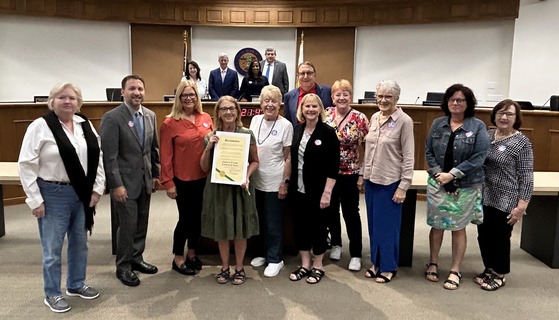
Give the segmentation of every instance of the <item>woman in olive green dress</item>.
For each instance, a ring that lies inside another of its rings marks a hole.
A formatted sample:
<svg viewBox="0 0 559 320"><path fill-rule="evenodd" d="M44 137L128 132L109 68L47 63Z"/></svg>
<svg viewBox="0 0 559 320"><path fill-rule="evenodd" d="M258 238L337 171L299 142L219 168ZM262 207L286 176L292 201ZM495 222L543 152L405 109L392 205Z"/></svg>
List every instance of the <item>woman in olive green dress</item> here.
<svg viewBox="0 0 559 320"><path fill-rule="evenodd" d="M204 191L201 232L202 236L217 240L222 264L220 273L216 275L216 281L221 284L227 283L230 279L233 284L239 285L245 283L246 277L243 262L247 246L247 239L259 233L259 225L254 196L255 192L249 181L250 176L258 168L258 158L255 138L251 130L243 127L241 120L241 111L237 100L230 96L223 96L217 101L214 112L214 122L218 131L242 133L250 135L250 146L246 181L239 186L235 185L212 183L209 176ZM207 173L211 168L214 146L220 141L215 131L205 137L205 146L200 162L202 169ZM233 242L235 251L235 273L231 277L230 272L229 254L231 241Z"/></svg>

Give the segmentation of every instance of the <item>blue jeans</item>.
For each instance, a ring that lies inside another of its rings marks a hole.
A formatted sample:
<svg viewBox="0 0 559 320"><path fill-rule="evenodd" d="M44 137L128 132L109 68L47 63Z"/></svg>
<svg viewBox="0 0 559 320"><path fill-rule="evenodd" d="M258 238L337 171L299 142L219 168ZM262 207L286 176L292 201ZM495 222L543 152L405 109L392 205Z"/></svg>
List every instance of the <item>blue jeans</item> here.
<svg viewBox="0 0 559 320"><path fill-rule="evenodd" d="M43 259L44 292L47 297L61 295L61 256L65 235L68 237L67 254L67 274L66 287L72 289L81 288L85 282L88 249L87 240L87 231L85 227L85 215L83 206L72 186L64 186L45 182L39 179L38 183L45 207L45 217L38 219L38 224L42 247Z"/></svg>
<svg viewBox="0 0 559 320"><path fill-rule="evenodd" d="M255 242L259 246L256 250L256 256L265 257L268 263L278 263L283 260L282 258L283 242L283 229L284 207L283 201L278 198L278 192L265 192L256 189L256 204L260 225L260 234Z"/></svg>

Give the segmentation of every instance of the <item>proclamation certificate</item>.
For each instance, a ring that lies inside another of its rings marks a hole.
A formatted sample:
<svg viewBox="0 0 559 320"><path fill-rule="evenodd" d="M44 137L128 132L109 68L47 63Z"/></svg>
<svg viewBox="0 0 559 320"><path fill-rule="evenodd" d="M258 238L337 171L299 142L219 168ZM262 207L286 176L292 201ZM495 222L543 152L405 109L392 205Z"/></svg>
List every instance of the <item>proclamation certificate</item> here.
<svg viewBox="0 0 559 320"><path fill-rule="evenodd" d="M217 183L235 185L240 185L246 180L248 164L251 134L226 132L222 131L217 131L215 135L219 137L219 141L215 145L214 155L211 173L211 183Z"/></svg>

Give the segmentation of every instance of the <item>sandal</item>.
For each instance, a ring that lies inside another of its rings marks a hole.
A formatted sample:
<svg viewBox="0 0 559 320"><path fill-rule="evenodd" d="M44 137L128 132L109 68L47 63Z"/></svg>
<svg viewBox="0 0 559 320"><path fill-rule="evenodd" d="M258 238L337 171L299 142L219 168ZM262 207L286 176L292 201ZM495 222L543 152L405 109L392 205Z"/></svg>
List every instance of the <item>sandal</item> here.
<svg viewBox="0 0 559 320"><path fill-rule="evenodd" d="M505 276L501 277L495 274L491 274L489 277L481 286L482 289L488 291L495 291L499 289L501 287L505 286Z"/></svg>
<svg viewBox="0 0 559 320"><path fill-rule="evenodd" d="M374 271L375 270L369 269L365 271L365 278L371 279L375 279L377 276L376 272Z"/></svg>
<svg viewBox="0 0 559 320"><path fill-rule="evenodd" d="M229 268L227 269L221 269L221 272L215 276L216 282L220 284L224 284L228 282L230 278L230 272Z"/></svg>
<svg viewBox="0 0 559 320"><path fill-rule="evenodd" d="M427 268L425 272L425 278L430 281L433 282L438 282L439 280L438 266L437 263L430 262L430 263L426 265ZM435 267L435 271L428 271L431 266L433 266Z"/></svg>
<svg viewBox="0 0 559 320"><path fill-rule="evenodd" d="M322 278L325 274L325 271L321 269L313 268L312 269L309 274L307 279L306 282L310 284L316 284L320 282Z"/></svg>
<svg viewBox="0 0 559 320"><path fill-rule="evenodd" d="M488 268L485 268L483 272L475 276L473 280L476 284L481 285L485 282L491 277L492 273Z"/></svg>
<svg viewBox="0 0 559 320"><path fill-rule="evenodd" d="M307 277L310 273L311 272L307 269L301 266L295 271L291 273L289 278L290 278L291 281L298 281L305 277Z"/></svg>
<svg viewBox="0 0 559 320"><path fill-rule="evenodd" d="M378 283L387 283L391 281L395 276L396 278L397 270L393 270L395 271L388 272L392 275L391 276L389 279L387 276L381 275L383 274L379 272L377 275L377 278L374 280Z"/></svg>
<svg viewBox="0 0 559 320"><path fill-rule="evenodd" d="M458 282L455 281L449 278L446 279L444 283L444 288L448 290L455 290L459 288L460 284L460 280L462 277L462 275L458 272L454 271L450 271L449 276L450 278L450 275L454 275L458 277Z"/></svg>
<svg viewBox="0 0 559 320"><path fill-rule="evenodd" d="M232 275L231 283L234 285L240 285L246 282L246 273L243 267L243 269L242 269L237 271L236 268L233 277Z"/></svg>

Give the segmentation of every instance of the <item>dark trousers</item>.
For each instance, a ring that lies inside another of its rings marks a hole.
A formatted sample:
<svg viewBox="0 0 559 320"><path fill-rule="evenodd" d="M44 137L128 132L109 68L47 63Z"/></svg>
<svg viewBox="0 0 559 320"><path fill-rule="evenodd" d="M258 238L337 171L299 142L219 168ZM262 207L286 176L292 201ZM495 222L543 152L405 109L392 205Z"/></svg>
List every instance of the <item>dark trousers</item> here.
<svg viewBox="0 0 559 320"><path fill-rule="evenodd" d="M510 271L510 253L511 243L510 239L512 234L513 226L507 224L507 220L508 213L499 210L489 206L483 206L484 214L484 219L482 224L477 226L478 230L478 241L482 258L485 268L492 268L496 273L503 274L508 274Z"/></svg>
<svg viewBox="0 0 559 320"><path fill-rule="evenodd" d="M135 199L128 198L125 202L114 201L114 208L118 217L119 223L117 233L116 267L118 272L130 270L132 263L139 263L143 261L143 253L145 248L145 244L148 226L150 201L151 195L146 194L145 187L142 187L140 195Z"/></svg>
<svg viewBox="0 0 559 320"><path fill-rule="evenodd" d="M256 207L258 212L260 228L260 234L254 237L254 242L256 246L255 252L257 257L265 257L268 263L278 263L282 261L283 241L283 231L284 205L283 201L278 198L278 192L266 192L255 189Z"/></svg>
<svg viewBox="0 0 559 320"><path fill-rule="evenodd" d="M203 194L206 181L206 178L189 181L185 181L175 178L173 180L176 186L177 194L176 201L179 215L179 219L174 230L173 241L173 254L178 255L184 255L185 243L188 239L188 248L194 250L198 248L200 242L201 228L201 216L203 200Z"/></svg>
<svg viewBox="0 0 559 320"><path fill-rule="evenodd" d="M294 205L293 209L294 213L294 228L296 247L301 251L308 251L312 249L314 255L324 254L327 247L327 226L326 217L328 208L322 209L320 207L320 197L311 197L305 194L298 192L294 196Z"/></svg>
<svg viewBox="0 0 559 320"><path fill-rule="evenodd" d="M362 257L362 227L359 210L359 190L357 186L358 176L357 174L354 175L338 175L335 185L332 192L330 209L328 211L328 226L331 238L331 246L335 245L342 246L341 227L339 208L341 203L342 214L346 225L346 231L348 236L350 253L351 257Z"/></svg>

